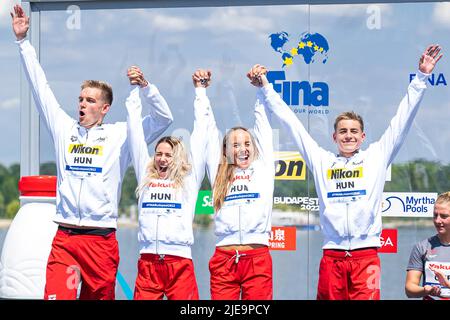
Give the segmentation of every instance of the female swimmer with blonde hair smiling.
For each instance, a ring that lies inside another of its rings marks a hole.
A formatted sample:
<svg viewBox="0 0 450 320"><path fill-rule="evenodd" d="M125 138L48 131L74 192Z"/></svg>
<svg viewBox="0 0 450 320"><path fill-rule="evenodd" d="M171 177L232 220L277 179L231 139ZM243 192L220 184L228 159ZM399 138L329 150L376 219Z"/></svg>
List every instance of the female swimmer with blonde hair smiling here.
<svg viewBox="0 0 450 320"><path fill-rule="evenodd" d="M170 300L198 300L199 296L192 259L191 248L194 240L192 225L198 191L204 176L206 158L207 130L210 120L208 112L209 106L202 102L202 87L199 81L193 80L196 92L196 97L194 103L194 126L190 139L190 161L182 142L177 137L163 137L156 144L154 157L150 158L144 138L141 122L141 105L137 88L132 90L126 102L128 113L127 121L130 146L132 153L133 163L139 183L136 193L139 198L139 230L138 237L140 249L140 257L138 263L138 273L135 286L134 299L163 299L164 295Z"/></svg>
<svg viewBox="0 0 450 320"><path fill-rule="evenodd" d="M207 166L213 185L213 195L215 231L217 237L215 253L209 261L211 293L211 298L215 300L235 300L239 299L250 300L261 300L272 299L273 295L272 272L272 260L268 249L270 232L275 170L273 155L272 132L267 116L261 89L258 89L256 105L254 111L255 117L254 136L246 128L236 127L229 130L221 142L215 120L208 130ZM259 76L267 72L265 68L256 64L247 75L253 85L261 87ZM205 78L209 80L210 72L198 73L198 78Z"/></svg>

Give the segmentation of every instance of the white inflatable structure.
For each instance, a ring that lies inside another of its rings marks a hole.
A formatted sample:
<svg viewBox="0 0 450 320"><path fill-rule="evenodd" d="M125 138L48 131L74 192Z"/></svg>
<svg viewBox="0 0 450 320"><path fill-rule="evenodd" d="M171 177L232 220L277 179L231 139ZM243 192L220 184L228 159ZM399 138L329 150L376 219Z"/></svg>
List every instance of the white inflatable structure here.
<svg viewBox="0 0 450 320"><path fill-rule="evenodd" d="M43 299L44 295L46 268L48 258L51 248L51 244L57 230L57 225L52 221L54 217L56 208L56 176L29 176L20 178L19 185L21 207L10 225L4 242L0 260L0 298L13 299Z"/></svg>

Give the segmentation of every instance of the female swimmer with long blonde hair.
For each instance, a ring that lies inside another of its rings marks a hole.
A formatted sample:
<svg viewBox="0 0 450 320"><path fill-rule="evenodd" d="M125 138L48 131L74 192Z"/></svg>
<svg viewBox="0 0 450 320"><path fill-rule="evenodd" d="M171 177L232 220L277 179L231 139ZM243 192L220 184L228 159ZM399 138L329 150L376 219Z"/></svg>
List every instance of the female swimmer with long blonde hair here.
<svg viewBox="0 0 450 320"><path fill-rule="evenodd" d="M271 224L275 166L273 156L272 131L266 113L262 92L263 88L259 88L254 112L255 116L254 137L248 129L241 127L236 127L229 130L221 142L215 120L208 130L209 136L207 158L207 167L213 182L213 195L215 231L217 237L215 253L209 261L211 293L211 299L230 300L244 299L257 300L272 299L273 295L272 274L272 260L268 249ZM268 71L260 65L255 65L247 75L253 85L261 87L260 76Z"/></svg>
<svg viewBox="0 0 450 320"><path fill-rule="evenodd" d="M154 157L150 158L144 138L141 122L141 105L138 91L132 90L126 102L128 113L127 121L130 147L137 179L139 183L136 193L139 198L139 230L138 237L140 249L140 257L138 263L138 273L135 286L134 299L163 299L164 295L170 300L198 300L199 298L191 252L191 247L194 241L192 225L198 191L204 176L206 158L207 130L209 124L208 105L202 102L202 85L193 79L196 92L196 97L194 103L194 127L190 139L190 161L182 142L177 137L162 137L156 145Z"/></svg>

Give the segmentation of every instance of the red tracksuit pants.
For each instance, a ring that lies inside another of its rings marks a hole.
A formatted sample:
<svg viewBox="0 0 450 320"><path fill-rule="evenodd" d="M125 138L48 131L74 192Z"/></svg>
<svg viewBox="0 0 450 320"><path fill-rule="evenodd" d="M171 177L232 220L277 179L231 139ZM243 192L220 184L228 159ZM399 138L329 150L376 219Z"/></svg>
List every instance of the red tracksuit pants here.
<svg viewBox="0 0 450 320"><path fill-rule="evenodd" d="M198 289L195 276L193 263L191 259L170 255L148 254L141 254L138 264L138 273L135 285L134 299L139 300L162 300L165 294L168 300L199 300Z"/></svg>
<svg viewBox="0 0 450 320"><path fill-rule="evenodd" d="M240 251L232 250L224 250L217 246L215 252L209 262L211 293L211 300L238 300L242 297L242 300L272 300L273 296L272 269L272 259L268 247Z"/></svg>
<svg viewBox="0 0 450 320"><path fill-rule="evenodd" d="M115 289L116 277L119 261L119 254L118 245L115 234L115 231L105 236L96 235L76 234L72 234L66 231L58 230L53 240L46 271L46 281L44 299L53 300L73 300L77 298L77 292L78 286L81 280L81 287L79 299L94 300L111 300L115 299Z"/></svg>
<svg viewBox="0 0 450 320"><path fill-rule="evenodd" d="M319 277L317 297L318 300L380 300L380 260L378 256L376 248L363 248L349 251L341 250L331 250L327 249L323 250L323 256L320 263Z"/></svg>

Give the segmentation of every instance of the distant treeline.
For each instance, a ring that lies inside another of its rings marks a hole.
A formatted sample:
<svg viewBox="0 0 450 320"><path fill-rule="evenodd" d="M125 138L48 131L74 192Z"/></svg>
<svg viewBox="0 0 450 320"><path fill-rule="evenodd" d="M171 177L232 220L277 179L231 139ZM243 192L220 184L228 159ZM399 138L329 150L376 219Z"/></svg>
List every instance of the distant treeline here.
<svg viewBox="0 0 450 320"><path fill-rule="evenodd" d="M407 163L395 164L392 166L391 177L391 181L385 183L385 191L389 192L435 192L439 193L450 190L450 164L443 164L439 162L435 162L418 159ZM6 167L0 164L0 218L13 218L19 207L19 200L18 183L20 175L20 168L19 164L14 164L9 167ZM300 181L294 181L276 180L274 196L303 197L317 197L312 177L308 171L306 180ZM137 185L134 170L131 166L127 171L123 180L121 200L119 206L120 214L129 214L130 206L135 205L136 201L135 190ZM56 167L54 162L40 164L40 175L56 175ZM206 190L211 188L209 182L205 176L201 189Z"/></svg>
<svg viewBox="0 0 450 320"><path fill-rule="evenodd" d="M12 218L16 213L19 207L19 200L18 183L20 175L20 168L19 164L12 164L9 168L4 166L0 164L0 218Z"/></svg>
<svg viewBox="0 0 450 320"><path fill-rule="evenodd" d="M446 165L442 163L419 159L408 162L392 165L391 172L391 181L386 182L384 192L434 192L441 193L446 191L450 191L450 163ZM295 197L302 196L317 197L313 178L309 171L307 171L306 180L300 181L286 181L276 180L274 196L288 196Z"/></svg>

